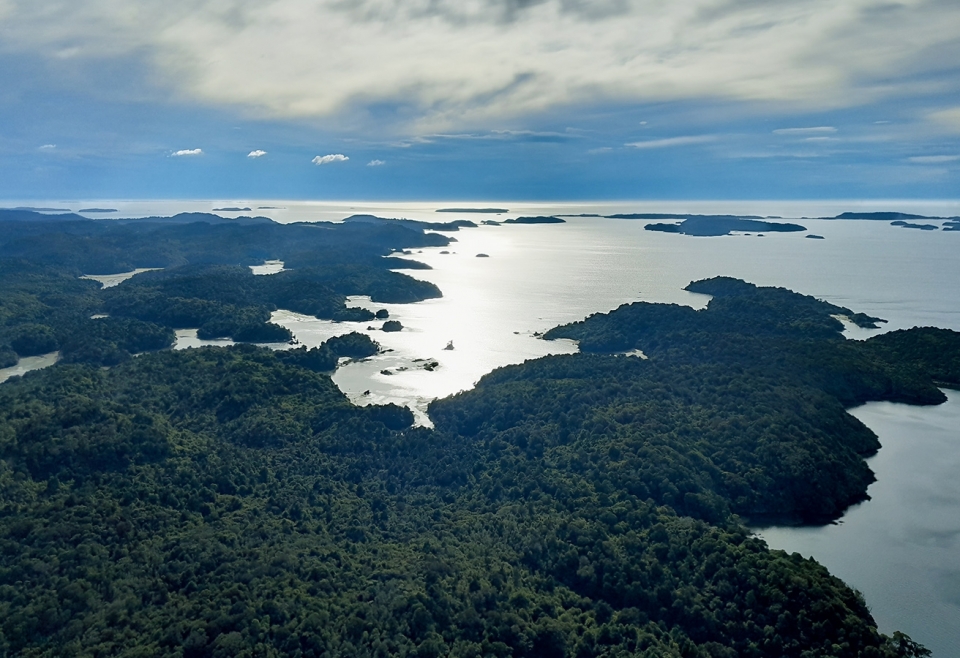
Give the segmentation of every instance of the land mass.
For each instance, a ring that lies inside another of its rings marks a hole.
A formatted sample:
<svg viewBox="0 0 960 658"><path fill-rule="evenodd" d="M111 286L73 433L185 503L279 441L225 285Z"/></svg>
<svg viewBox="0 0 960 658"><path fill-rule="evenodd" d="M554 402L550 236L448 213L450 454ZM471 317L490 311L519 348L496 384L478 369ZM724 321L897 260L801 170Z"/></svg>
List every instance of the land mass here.
<svg viewBox="0 0 960 658"><path fill-rule="evenodd" d="M310 225L239 224L211 219L197 222L12 222L0 227L0 320L22 350L38 339L60 342L111 319L98 343L73 352L75 359L0 384L0 653L51 656L140 655L190 657L294 655L592 657L633 655L701 658L835 656L868 658L928 655L903 634L881 635L863 597L809 558L769 550L736 515L791 514L810 521L832 518L860 499L873 476L863 459L879 448L877 437L844 409L870 399L935 405L945 398L937 386L960 386L960 333L930 328L894 332L860 342L844 340L836 314L868 327L880 320L800 294L723 277L691 283L688 290L713 296L706 309L638 303L551 330L546 337L578 339L582 354L541 358L491 372L474 389L430 404L434 429L414 427L410 410L392 405L355 406L328 376L339 358L375 356L380 346L360 334L332 339L319 348L276 351L250 345L152 352L107 363L99 354L133 335L166 337L176 319L258 320L271 303L341 313L347 293L409 302L440 291L389 270L383 256L405 247L443 246L445 237L406 225L376 222ZM107 290L77 277L91 252L109 266L163 264L165 271L145 273ZM292 272L257 278L237 264L271 257L297 264ZM622 356L641 348L647 360ZM105 308L110 318L88 319Z"/></svg>
<svg viewBox="0 0 960 658"><path fill-rule="evenodd" d="M526 216L503 220L502 224L554 224L565 223L565 221L561 218L553 216Z"/></svg>
<svg viewBox="0 0 960 658"><path fill-rule="evenodd" d="M462 228L475 228L479 225L469 220L455 220L448 222L425 222L416 220L402 219L392 219L382 218L370 215L353 215L343 220L344 223L363 224L375 224L385 226L403 226L419 232L426 230L455 232Z"/></svg>
<svg viewBox="0 0 960 658"><path fill-rule="evenodd" d="M197 214L103 222L72 215L51 223L42 215L25 216L23 211L0 211L0 362L13 366L19 358L60 350L63 361L115 365L136 353L166 348L173 343L175 329L196 328L201 339L225 337L248 342L287 342L292 336L288 330L268 321L278 307L324 319L362 321L373 320L375 313L345 305L349 295L368 295L376 301L406 303L442 296L437 286L393 271L398 268L421 269L428 267L415 261L383 258L402 248L448 245L448 238L413 227L388 224L276 224L268 219L226 220L215 215ZM112 274L139 268L159 268L139 275L118 286L100 290L100 284L79 278L81 274ZM283 260L289 269L267 277L254 276L248 267L272 258Z"/></svg>
<svg viewBox="0 0 960 658"><path fill-rule="evenodd" d="M720 236L729 235L734 232L797 232L806 231L806 228L798 224L788 223L763 221L758 219L747 219L735 216L720 215L716 216L707 216L703 215L688 217L678 224L667 224L663 223L649 224L643 227L647 230L681 234L695 236Z"/></svg>
<svg viewBox="0 0 960 658"><path fill-rule="evenodd" d="M824 217L820 219L870 220L881 221L904 220L935 219L945 219L941 217L934 217L905 213L884 211L882 212L845 212L833 217Z"/></svg>
<svg viewBox="0 0 960 658"><path fill-rule="evenodd" d="M925 231L937 230L940 228L936 225L930 224L919 224L901 220L891 222L891 226L898 226L904 228L924 230Z"/></svg>

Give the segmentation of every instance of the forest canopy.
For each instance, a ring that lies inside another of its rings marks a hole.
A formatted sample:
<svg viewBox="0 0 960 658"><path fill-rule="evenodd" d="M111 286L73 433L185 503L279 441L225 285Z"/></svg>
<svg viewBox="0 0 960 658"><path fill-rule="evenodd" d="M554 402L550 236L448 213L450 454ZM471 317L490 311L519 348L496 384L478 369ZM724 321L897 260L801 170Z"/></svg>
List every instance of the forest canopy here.
<svg viewBox="0 0 960 658"><path fill-rule="evenodd" d="M341 358L367 358L380 347L359 333L333 339L318 348L275 351L251 345L167 351L173 329L191 324L229 335L262 327L275 306L328 317L344 312L348 293L406 302L440 293L384 264L391 251L445 238L407 227L356 221L340 227L276 227L258 220L194 222L190 217L171 222L141 220L94 229L70 218L24 227L0 239L2 356L61 350L61 363L0 384L0 656L430 656L769 658L923 656L928 652L903 634L881 635L863 597L812 560L770 549L745 526L743 517L776 516L823 522L863 498L873 475L862 459L880 448L876 436L844 410L867 399L936 404L944 399L938 386L960 384L960 333L930 328L894 332L860 342L843 339L838 314L864 325L879 321L790 291L723 278L692 283L690 289L714 296L705 310L637 303L547 332L580 341L582 354L548 357L490 372L474 389L430 404L434 429L414 426L411 410L393 405L354 406L329 378ZM109 269L160 266L108 290L80 278L85 249L116 258ZM293 271L255 278L244 265L282 257ZM144 250L121 263L119 243ZM322 236L299 256L278 248L306 249L308 232Z"/></svg>

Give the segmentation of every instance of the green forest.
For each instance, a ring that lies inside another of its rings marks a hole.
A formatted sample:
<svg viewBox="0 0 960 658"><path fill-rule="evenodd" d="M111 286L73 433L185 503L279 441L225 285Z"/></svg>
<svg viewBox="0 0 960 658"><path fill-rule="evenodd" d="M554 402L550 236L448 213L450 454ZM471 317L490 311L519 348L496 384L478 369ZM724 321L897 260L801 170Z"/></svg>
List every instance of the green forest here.
<svg viewBox="0 0 960 658"><path fill-rule="evenodd" d="M289 342L293 336L288 330L270 322L271 312L280 308L329 320L373 321L374 313L345 304L349 295L366 295L379 302L406 303L442 296L438 287L392 270L427 268L421 262L385 257L408 248L447 245L449 240L418 225L358 222L279 225L265 218L223 219L215 215L191 214L166 218L96 221L73 215L44 215L23 211L0 211L0 367L14 366L21 357L60 351L62 361L113 366L139 353L167 348L174 343L176 329L197 329L200 339L224 338L253 343ZM80 275L123 273L138 268L159 268L133 277L121 286L103 289L97 281L80 279ZM274 258L285 260L288 270L272 276L255 276L249 267Z"/></svg>
<svg viewBox="0 0 960 658"><path fill-rule="evenodd" d="M844 409L870 399L935 405L945 399L939 387L960 385L960 333L929 328L892 332L861 342L843 339L838 314L864 326L880 321L794 292L722 278L692 283L688 289L713 296L705 309L637 303L550 331L546 337L579 339L581 354L547 357L490 372L474 389L430 404L433 429L414 426L411 410L393 405L355 407L329 378L339 358L376 355L379 345L358 333L331 340L320 347L276 351L250 344L171 351L173 328L209 326L211 336L267 327L270 309L286 308L335 320L352 293L395 302L428 298L441 292L386 267L383 256L447 238L412 227L362 221L308 230L327 236L307 245L300 226L270 226L276 251L255 253L266 242L261 221L159 221L100 228L20 219L0 240L0 343L8 359L60 350L59 364L0 383L0 656L244 656L575 657L626 656L692 658L855 656L870 658L929 655L904 634L881 635L862 596L812 560L768 549L744 524L761 516L823 523L864 497L873 476L863 459L879 450L878 438ZM118 270L162 266L107 290L79 277L92 247L116 255ZM271 258L290 258L291 272L253 278L246 266ZM120 261L123 243L170 259ZM187 237L198 232L213 236L196 245Z"/></svg>

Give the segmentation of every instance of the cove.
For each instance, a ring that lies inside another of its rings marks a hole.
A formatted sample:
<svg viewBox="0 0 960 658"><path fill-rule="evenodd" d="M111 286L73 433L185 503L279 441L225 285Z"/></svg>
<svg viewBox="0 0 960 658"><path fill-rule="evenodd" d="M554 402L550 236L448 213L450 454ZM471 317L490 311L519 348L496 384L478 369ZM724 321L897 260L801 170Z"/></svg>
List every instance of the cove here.
<svg viewBox="0 0 960 658"><path fill-rule="evenodd" d="M960 645L960 533L960 479L960 391L945 390L948 401L940 406L922 407L875 401L849 411L877 434L883 447L868 462L878 479L867 491L872 499L850 509L837 524L818 527L770 527L757 530L770 547L816 559L838 577L863 593L882 632L901 629L930 649L935 657L946 658L955 655Z"/></svg>

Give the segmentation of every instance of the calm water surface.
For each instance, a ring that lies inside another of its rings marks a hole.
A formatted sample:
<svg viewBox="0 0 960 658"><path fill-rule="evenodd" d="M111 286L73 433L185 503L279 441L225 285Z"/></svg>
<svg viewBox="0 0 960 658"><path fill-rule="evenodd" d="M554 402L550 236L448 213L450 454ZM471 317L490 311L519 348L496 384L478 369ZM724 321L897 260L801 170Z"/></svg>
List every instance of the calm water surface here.
<svg viewBox="0 0 960 658"><path fill-rule="evenodd" d="M868 489L872 499L851 509L838 524L817 528L768 528L758 531L771 547L812 556L853 587L861 589L882 631L902 630L931 649L938 658L960 656L960 477L960 392L946 391L949 401L941 406L922 408L883 402L869 403L850 412L877 433L883 446L876 456L867 461L879 480Z"/></svg>

